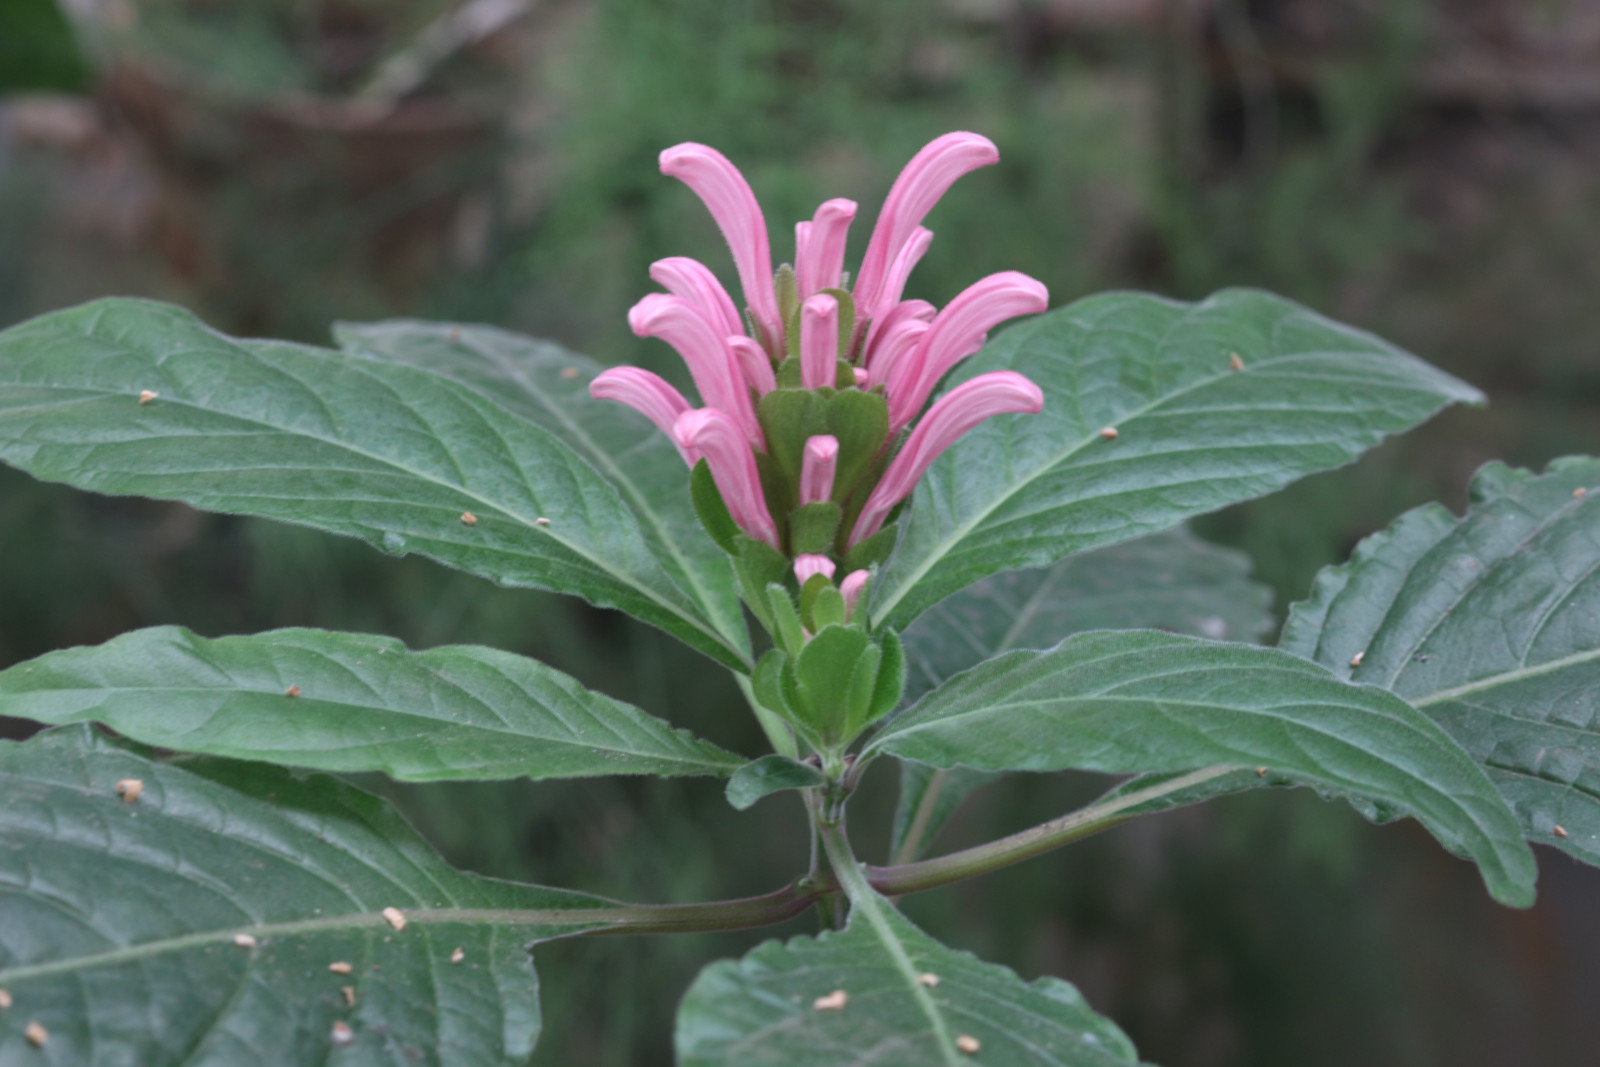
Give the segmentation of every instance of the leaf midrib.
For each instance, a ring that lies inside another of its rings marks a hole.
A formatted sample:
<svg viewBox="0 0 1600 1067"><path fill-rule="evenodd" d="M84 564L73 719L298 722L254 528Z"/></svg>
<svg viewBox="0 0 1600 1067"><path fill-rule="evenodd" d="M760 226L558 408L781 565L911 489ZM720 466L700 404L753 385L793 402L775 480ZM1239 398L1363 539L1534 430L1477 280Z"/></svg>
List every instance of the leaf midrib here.
<svg viewBox="0 0 1600 1067"><path fill-rule="evenodd" d="M720 772L738 768L746 762L737 756L726 763L662 755L624 747L606 748L577 741L522 732L509 728L477 723L464 723L433 717L414 711L392 707L315 697L302 696L297 698L303 706L322 705L365 712L377 711L396 716L439 725L460 727L480 731L489 735L503 735L519 739L623 753L664 763L676 763L688 766L704 766ZM159 686L135 686L120 685L100 687L58 687L47 690L28 690L23 694L0 692L0 708L10 698L40 692L55 694L194 694L225 697L231 694L243 694L284 699L281 691L222 687L165 685ZM374 747L406 740L400 737L394 741L382 741L360 746L346 746L342 749ZM305 751L301 749L273 749L274 752ZM663 724L663 729L674 730L670 726Z"/></svg>

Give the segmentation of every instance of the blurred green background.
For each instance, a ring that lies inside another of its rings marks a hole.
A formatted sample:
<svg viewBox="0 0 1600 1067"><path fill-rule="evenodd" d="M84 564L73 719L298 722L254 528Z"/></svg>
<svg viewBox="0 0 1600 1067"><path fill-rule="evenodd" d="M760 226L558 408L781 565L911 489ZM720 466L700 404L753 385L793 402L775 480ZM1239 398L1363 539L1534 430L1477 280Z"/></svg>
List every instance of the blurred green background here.
<svg viewBox="0 0 1600 1067"><path fill-rule="evenodd" d="M1140 287L1191 299L1225 285L1263 285L1390 338L1490 392L1489 410L1451 412L1357 464L1201 522L1202 534L1247 550L1283 606L1304 594L1314 573L1406 507L1435 498L1460 508L1468 474L1489 457L1535 467L1564 452L1600 452L1600 6L1581 0L70 0L0 0L0 325L108 292L174 299L226 330L326 342L329 322L399 315L492 322L554 339L606 360L666 363L624 325L653 258L693 254L730 276L718 236L697 201L654 167L659 149L686 139L714 143L740 165L763 201L781 258L790 226L830 195L862 202L852 262L897 168L931 136L965 127L997 142L1003 163L963 179L929 219L937 237L911 291L938 303L988 271L1022 269L1049 284L1056 304L1108 287ZM1022 972L1066 976L1165 1067L1582 1065L1600 1048L1600 873L1541 851L1542 903L1524 914L1494 907L1469 869L1409 823L1376 830L1347 809L1295 792L1249 796L1147 820L987 879L907 900L907 911L937 934ZM305 624L394 633L415 646L480 641L533 655L722 743L757 753L761 745L730 684L654 631L558 598L512 591L321 535L144 501L86 497L0 469L0 665L149 624L180 622L209 635ZM799 806L781 797L735 815L714 783L618 781L385 789L452 860L489 873L662 902L766 891L796 874L803 846ZM539 954L548 1028L536 1064L667 1064L674 1002L701 964L809 926L804 919L772 933L548 945ZM1089 776L1017 777L978 795L939 842L949 848L1057 815L1101 787ZM894 775L872 776L853 820L871 849L883 849Z"/></svg>

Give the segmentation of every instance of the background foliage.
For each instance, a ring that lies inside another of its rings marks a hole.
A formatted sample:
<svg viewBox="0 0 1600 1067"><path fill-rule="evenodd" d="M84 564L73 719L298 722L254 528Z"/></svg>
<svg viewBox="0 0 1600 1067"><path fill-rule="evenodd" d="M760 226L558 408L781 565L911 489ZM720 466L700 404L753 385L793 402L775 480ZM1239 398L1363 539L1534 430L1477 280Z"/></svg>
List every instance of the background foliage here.
<svg viewBox="0 0 1600 1067"><path fill-rule="evenodd" d="M265 35L230 34L251 86L197 85L137 38L144 3L125 0L79 22L78 43L98 76L93 98L10 96L0 115L0 324L109 291L166 297L226 330L327 342L329 322L398 314L492 322L553 339L602 360L667 363L623 324L652 258L681 253L720 262L719 237L690 196L655 171L655 152L685 138L715 143L742 166L766 204L777 241L825 195L855 196L869 216L902 160L935 133L972 127L997 141L1004 163L963 180L930 221L938 236L914 286L936 301L988 270L1021 269L1047 282L1057 305L1100 288L1137 286L1191 299L1227 284L1263 285L1382 334L1490 393L1489 411L1456 411L1350 467L1202 522L1201 533L1248 550L1283 608L1308 593L1312 575L1408 506L1438 498L1461 510L1469 473L1491 456L1536 469L1560 453L1600 450L1600 249L1590 237L1600 219L1600 49L1586 4L1500 0L1270 0L1109 6L1045 0L988 3L546 0L507 33L451 56L405 103L413 124L341 134L284 105L310 86L336 102L357 91L407 37L375 15L382 4L251 2ZM1303 792L1273 791L1145 820L1052 857L907 902L908 915L933 934L1033 976L1060 973L1127 1030L1145 1057L1164 1064L1579 1064L1600 1035L1583 995L1600 977L1595 872L1540 849L1542 903L1526 915L1493 907L1470 868L1446 858L1411 824L1379 830ZM0 469L0 541L13 564L0 569L0 665L151 624L178 623L210 637L298 624L393 634L415 647L480 642L530 654L723 746L754 752L760 744L729 683L653 630L540 593L516 592L312 532L64 491ZM631 899L674 900L764 891L788 875L803 820L781 797L733 816L714 781L389 786L422 832L467 868ZM547 1030L535 1063L665 1064L673 1003L705 960L752 946L768 933L549 945L540 951ZM1029 825L1100 791L1097 777L1015 776L979 792L939 839L941 848ZM894 782L870 778L854 825L888 834ZM273 67L283 36L321 65ZM12 36L30 5L0 7L0 42Z"/></svg>

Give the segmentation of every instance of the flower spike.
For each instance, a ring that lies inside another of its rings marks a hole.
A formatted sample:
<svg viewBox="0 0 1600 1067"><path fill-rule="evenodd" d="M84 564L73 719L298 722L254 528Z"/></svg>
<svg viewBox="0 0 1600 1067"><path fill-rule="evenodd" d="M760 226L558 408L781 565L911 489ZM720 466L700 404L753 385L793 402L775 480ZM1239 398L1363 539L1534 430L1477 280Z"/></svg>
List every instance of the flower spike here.
<svg viewBox="0 0 1600 1067"><path fill-rule="evenodd" d="M815 435L808 438L804 446L797 502L802 506L811 503L828 501L832 495L839 451L838 439L830 435Z"/></svg>
<svg viewBox="0 0 1600 1067"><path fill-rule="evenodd" d="M659 157L661 173L680 179L704 202L731 249L746 302L757 327L763 347L774 356L781 355L783 331L774 290L769 238L761 209L747 182L733 164L712 147L688 142L664 150Z"/></svg>
<svg viewBox="0 0 1600 1067"><path fill-rule="evenodd" d="M855 286L858 315L874 318L881 311L891 267L912 235L935 204L959 177L977 168L998 162L998 151L990 140L974 133L954 132L939 137L919 151L898 176L875 225Z"/></svg>
<svg viewBox="0 0 1600 1067"><path fill-rule="evenodd" d="M629 321L634 333L642 337L658 337L676 349L687 365L703 401L709 406L728 413L756 447L764 447L764 442L745 380L733 351L698 307L682 297L651 293L630 309Z"/></svg>
<svg viewBox="0 0 1600 1067"><path fill-rule="evenodd" d="M936 401L914 430L865 503L849 540L852 546L877 532L892 508L908 495L933 461L956 440L978 424L995 415L1009 413L1038 413L1043 407L1043 393L1032 381L1013 371L997 371L980 375L954 388Z"/></svg>
<svg viewBox="0 0 1600 1067"><path fill-rule="evenodd" d="M796 272L799 292L804 297L824 289L840 287L849 225L855 217L857 205L854 201L840 198L826 201L817 210L811 222L796 224Z"/></svg>
<svg viewBox="0 0 1600 1067"><path fill-rule="evenodd" d="M734 420L719 410L708 408L685 411L675 422L672 437L693 463L704 457L731 516L746 534L775 548L780 548L777 529L767 509L753 452L741 429Z"/></svg>
<svg viewBox="0 0 1600 1067"><path fill-rule="evenodd" d="M981 348L989 328L1018 315L1043 311L1048 305L1048 292L1043 284L1021 273L1008 271L991 275L971 285L941 310L916 350L898 359L887 385L891 429L898 430L914 419L941 378L958 362Z"/></svg>
<svg viewBox="0 0 1600 1067"><path fill-rule="evenodd" d="M801 385L808 390L834 386L837 375L838 343L838 302L834 297L822 294L808 298L802 306L800 328Z"/></svg>
<svg viewBox="0 0 1600 1067"><path fill-rule="evenodd" d="M649 269L650 277L673 294L686 299L701 309L719 332L726 336L743 335L744 325L731 298L713 273L698 261L687 257L669 257L652 263Z"/></svg>

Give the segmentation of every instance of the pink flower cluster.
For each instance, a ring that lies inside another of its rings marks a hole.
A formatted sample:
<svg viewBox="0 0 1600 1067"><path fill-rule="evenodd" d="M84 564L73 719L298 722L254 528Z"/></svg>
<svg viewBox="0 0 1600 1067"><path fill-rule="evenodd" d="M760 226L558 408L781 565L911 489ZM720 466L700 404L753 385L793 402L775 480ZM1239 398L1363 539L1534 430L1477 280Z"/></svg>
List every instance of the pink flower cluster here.
<svg viewBox="0 0 1600 1067"><path fill-rule="evenodd" d="M732 517L746 534L783 552L779 530L763 490L755 454L768 451L758 410L761 397L778 387L778 369L792 350L797 352L800 388L833 389L853 375L855 388L881 394L888 407L889 433L884 449L899 447L874 486L838 487L844 493L868 491L843 542L849 548L877 532L935 459L960 436L991 415L1041 411L1042 391L1025 377L1007 370L980 375L952 390L922 413L935 386L955 364L978 350L995 324L1048 307L1046 287L1021 273L1002 272L977 281L940 310L925 301L901 298L909 275L933 239L921 221L961 175L999 160L994 144L977 134L957 132L933 140L906 165L888 196L849 292L854 326L843 338L840 327L846 237L858 205L847 199L828 200L810 220L797 223L793 274L800 310L787 324L782 316L764 216L744 177L720 152L692 142L667 149L660 156L661 172L682 180L703 200L730 246L742 289L750 330L727 292L706 266L678 256L653 263L650 276L669 292L645 296L628 315L635 334L663 339L682 355L705 406L695 410L677 390L655 374L631 366L607 370L591 383L592 396L628 403L672 438L687 464L704 458ZM834 479L840 444L830 435L815 435L806 440L798 489L799 505L836 498ZM801 554L794 562L800 582L819 572L832 577L834 565L827 555ZM867 575L860 571L841 582L841 592L858 597Z"/></svg>

